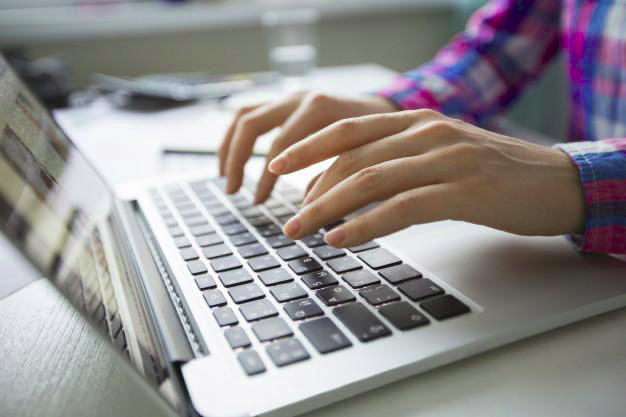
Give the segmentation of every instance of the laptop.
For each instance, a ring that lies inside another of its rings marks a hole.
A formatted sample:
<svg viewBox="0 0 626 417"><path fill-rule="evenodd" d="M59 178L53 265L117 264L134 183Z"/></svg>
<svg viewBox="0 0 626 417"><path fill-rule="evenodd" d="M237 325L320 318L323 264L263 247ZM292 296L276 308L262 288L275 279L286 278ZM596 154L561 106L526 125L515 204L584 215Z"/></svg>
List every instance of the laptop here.
<svg viewBox="0 0 626 417"><path fill-rule="evenodd" d="M450 221L415 227L344 251L324 245L323 236L335 223L297 242L283 236L280 226L297 211L302 199L301 185L281 182L267 203L253 207L254 178L248 178L239 194L226 195L223 180L199 171L146 181L121 199L77 149L0 56L0 223L3 234L36 269L50 280L135 369L183 415L225 417L297 415L398 380L554 328L626 305L626 263L611 256L579 255L564 237L519 237L479 226Z"/></svg>

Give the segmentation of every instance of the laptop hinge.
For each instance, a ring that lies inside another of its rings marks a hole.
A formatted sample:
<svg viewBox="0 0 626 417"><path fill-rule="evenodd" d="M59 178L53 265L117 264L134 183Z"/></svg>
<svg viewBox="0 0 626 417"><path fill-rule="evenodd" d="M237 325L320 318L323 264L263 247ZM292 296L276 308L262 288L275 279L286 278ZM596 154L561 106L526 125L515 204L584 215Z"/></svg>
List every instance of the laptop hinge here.
<svg viewBox="0 0 626 417"><path fill-rule="evenodd" d="M180 369L184 364L196 358L197 351L202 349L193 349L191 342L195 337L190 326L183 327L184 312L180 303L176 303L177 294L172 289L168 290L165 279L169 279L169 274L154 245L156 243L136 202L132 201L117 201L114 216L118 227L114 228L120 242L120 247L128 254L125 258L134 274L138 289L144 301L144 311L154 330L154 336L159 346L161 359L166 367L167 377L172 380L172 385L178 397L176 403L185 407L188 414L192 408L185 388Z"/></svg>
<svg viewBox="0 0 626 417"><path fill-rule="evenodd" d="M178 296L173 289L168 290L167 283L164 279L169 279L169 274L159 252L155 246L154 238L148 228L147 224L135 202L126 202L120 201L117 205L127 238L127 244L133 255L131 259L133 266L139 277L138 281L147 301L146 309L155 327L159 332L158 336L168 361L175 363L184 363L196 357L190 343L195 337L191 329L187 330L183 327L181 317L186 314L177 301Z"/></svg>

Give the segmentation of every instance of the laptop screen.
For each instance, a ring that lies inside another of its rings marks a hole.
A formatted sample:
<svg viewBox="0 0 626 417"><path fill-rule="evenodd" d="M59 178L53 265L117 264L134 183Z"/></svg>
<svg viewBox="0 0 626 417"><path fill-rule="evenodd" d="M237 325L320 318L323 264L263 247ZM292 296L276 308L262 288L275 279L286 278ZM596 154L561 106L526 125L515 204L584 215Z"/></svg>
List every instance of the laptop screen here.
<svg viewBox="0 0 626 417"><path fill-rule="evenodd" d="M138 302L128 302L136 293L127 275L120 271L113 257L117 253L114 242L106 237L114 200L111 190L58 126L39 102L22 83L0 54L0 229L13 244L80 309L95 322L96 326L109 334L118 349L130 355L143 373L148 374L156 354L153 337L137 329L145 328L144 324L132 325L139 320L145 319ZM144 362L136 357L148 357Z"/></svg>
<svg viewBox="0 0 626 417"><path fill-rule="evenodd" d="M24 86L0 55L0 224L4 232L42 272L50 278L60 278L70 272L72 262L80 248L82 242L96 223L109 214L113 200L110 189L84 158L78 153L64 133L59 129L47 112Z"/></svg>

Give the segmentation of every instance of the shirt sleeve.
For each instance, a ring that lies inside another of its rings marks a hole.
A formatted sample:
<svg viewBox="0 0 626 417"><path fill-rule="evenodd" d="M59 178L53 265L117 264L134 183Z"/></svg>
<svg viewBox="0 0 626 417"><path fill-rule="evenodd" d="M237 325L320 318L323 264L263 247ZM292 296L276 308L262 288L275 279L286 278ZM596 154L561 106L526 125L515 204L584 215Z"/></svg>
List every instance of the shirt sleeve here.
<svg viewBox="0 0 626 417"><path fill-rule="evenodd" d="M586 208L585 231L580 235L571 235L570 238L580 251L587 252L622 254L626 253L626 138L605 140L594 142L575 142L557 145L557 147L567 153L578 169L586 201Z"/></svg>
<svg viewBox="0 0 626 417"><path fill-rule="evenodd" d="M560 26L561 4L560 0L492 0L472 15L464 32L455 36L451 42L441 50L431 62L398 77L388 87L376 93L390 100L401 109L431 108L449 116L465 120L474 124L483 124L507 108L527 83L537 77L556 54L560 46Z"/></svg>

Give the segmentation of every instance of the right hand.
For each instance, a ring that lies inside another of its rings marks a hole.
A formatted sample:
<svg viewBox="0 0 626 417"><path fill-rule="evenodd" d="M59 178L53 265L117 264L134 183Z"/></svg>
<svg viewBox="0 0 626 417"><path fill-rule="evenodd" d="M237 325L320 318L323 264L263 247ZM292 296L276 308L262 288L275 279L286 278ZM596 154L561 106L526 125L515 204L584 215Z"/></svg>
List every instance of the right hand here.
<svg viewBox="0 0 626 417"><path fill-rule="evenodd" d="M385 98L376 96L342 97L318 93L302 92L290 96L284 99L254 106L244 107L238 111L224 138L223 142L218 152L220 175L227 177L227 193L236 193L242 185L245 164L250 157L257 138L276 127L281 127L281 131L271 146L262 176L258 183L254 204L263 203L270 195L278 176L268 170L268 163L285 149L337 121L347 118L395 111L399 110Z"/></svg>

